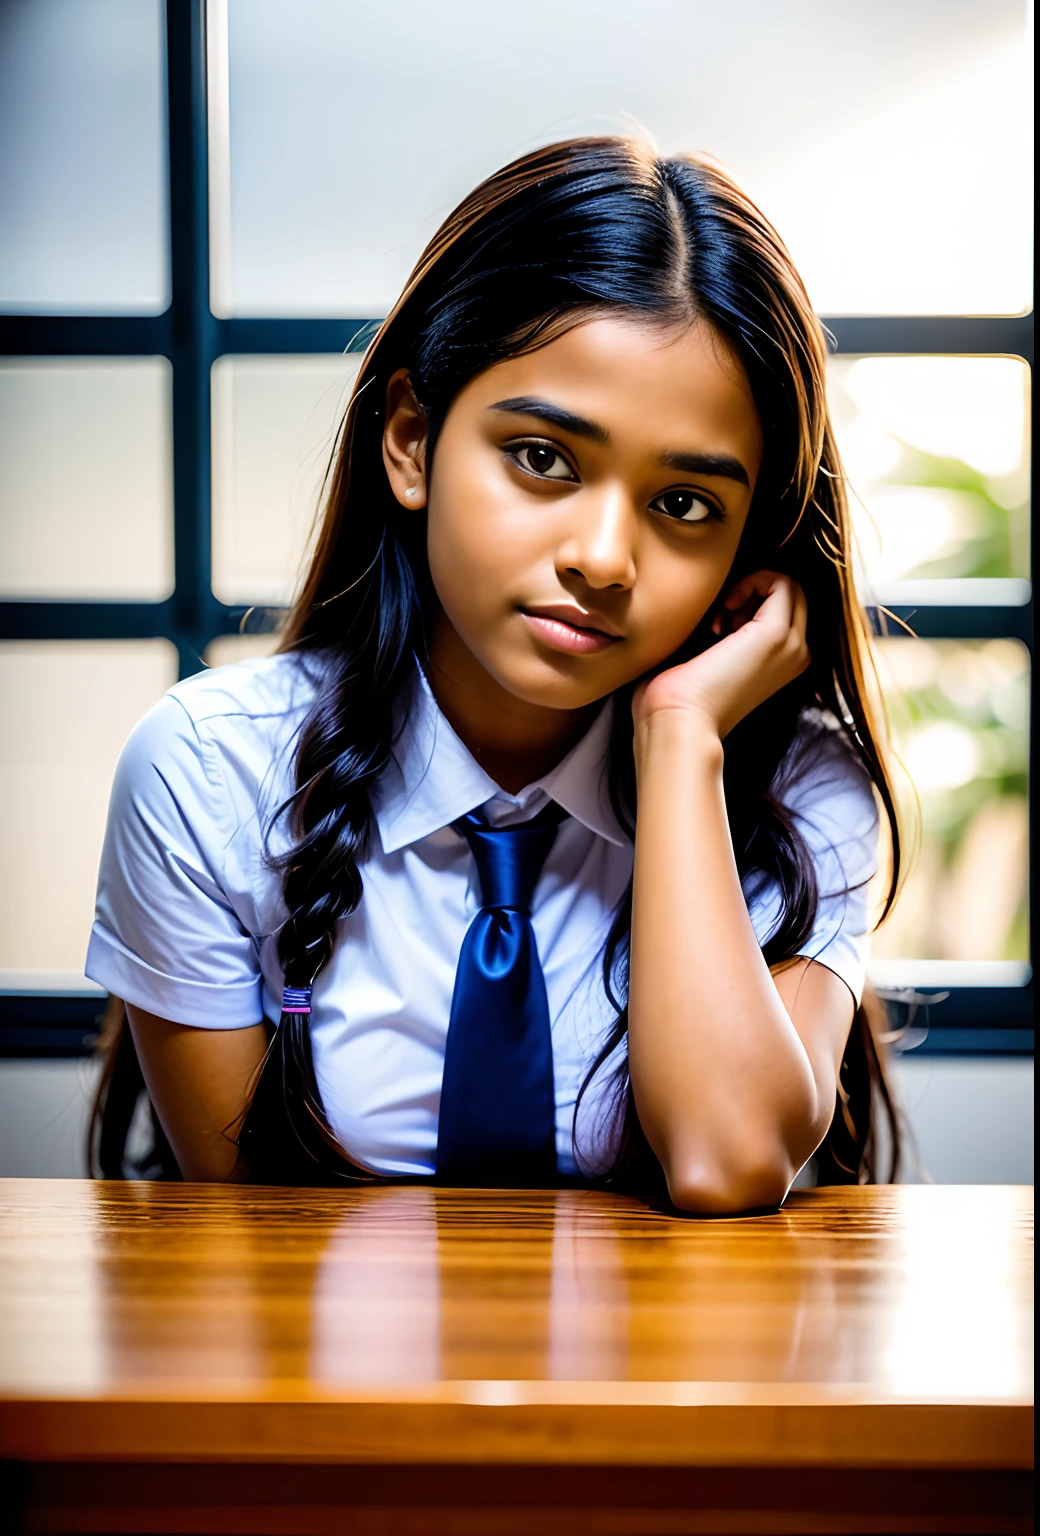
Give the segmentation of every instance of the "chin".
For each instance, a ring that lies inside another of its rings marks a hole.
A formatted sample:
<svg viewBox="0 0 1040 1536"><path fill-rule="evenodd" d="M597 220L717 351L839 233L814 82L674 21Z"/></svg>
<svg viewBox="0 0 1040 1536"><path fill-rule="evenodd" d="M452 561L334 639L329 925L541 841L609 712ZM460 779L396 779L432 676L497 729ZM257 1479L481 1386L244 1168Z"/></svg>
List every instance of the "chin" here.
<svg viewBox="0 0 1040 1536"><path fill-rule="evenodd" d="M516 697L531 705L566 711L572 711L584 708L610 695L620 684L603 676L584 659L571 659L561 656L558 663L540 658L527 658L521 663L514 660L501 667L488 668L504 688Z"/></svg>

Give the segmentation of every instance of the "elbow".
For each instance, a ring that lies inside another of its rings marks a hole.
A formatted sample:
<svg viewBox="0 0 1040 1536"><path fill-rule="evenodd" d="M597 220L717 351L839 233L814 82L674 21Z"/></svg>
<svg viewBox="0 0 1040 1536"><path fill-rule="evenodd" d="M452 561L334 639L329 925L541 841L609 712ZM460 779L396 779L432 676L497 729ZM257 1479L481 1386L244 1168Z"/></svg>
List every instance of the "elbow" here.
<svg viewBox="0 0 1040 1536"><path fill-rule="evenodd" d="M248 1182L248 1170L240 1158L230 1165L227 1159L201 1159L180 1162L182 1180L189 1183L227 1184Z"/></svg>
<svg viewBox="0 0 1040 1536"><path fill-rule="evenodd" d="M213 1146L173 1149L182 1179L185 1183L223 1184L247 1182L248 1170L234 1143L229 1149L226 1143Z"/></svg>
<svg viewBox="0 0 1040 1536"><path fill-rule="evenodd" d="M735 1116L696 1135L688 1124L660 1138L663 1145L654 1146L664 1171L671 1201L679 1211L708 1216L730 1216L778 1208L785 1199L798 1172L822 1138L825 1128L819 1129L815 1095L810 1103L805 1095L788 1107L784 1117L763 1112L755 1116Z"/></svg>
<svg viewBox="0 0 1040 1536"><path fill-rule="evenodd" d="M241 1182L232 1175L206 1164L190 1165L182 1172L182 1178L185 1183L202 1184L221 1184Z"/></svg>
<svg viewBox="0 0 1040 1536"><path fill-rule="evenodd" d="M797 1172L786 1155L768 1155L744 1160L730 1166L721 1166L700 1160L683 1162L665 1169L670 1200L678 1210L692 1214L716 1216L733 1216L757 1210L774 1209L782 1203Z"/></svg>

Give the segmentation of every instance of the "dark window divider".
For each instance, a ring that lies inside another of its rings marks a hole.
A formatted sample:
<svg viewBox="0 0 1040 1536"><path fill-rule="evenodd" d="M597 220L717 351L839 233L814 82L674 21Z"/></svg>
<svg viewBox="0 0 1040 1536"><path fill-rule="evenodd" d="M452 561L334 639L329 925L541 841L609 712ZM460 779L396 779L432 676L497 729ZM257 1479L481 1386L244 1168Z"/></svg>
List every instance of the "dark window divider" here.
<svg viewBox="0 0 1040 1536"><path fill-rule="evenodd" d="M1032 314L1010 317L908 316L822 317L838 355L1010 355L1022 357L1032 367L1034 326ZM175 305L160 316L142 317L0 315L0 355L17 356L101 355L105 356L162 355L176 361L178 328L175 324ZM370 334L379 317L217 318L207 312L207 348L214 357L226 354L303 354L338 353L357 348Z"/></svg>
<svg viewBox="0 0 1040 1536"><path fill-rule="evenodd" d="M1014 638L1023 642L1032 654L1033 644L1033 605L1032 601L1022 606L894 606L886 610L871 608L867 610L875 633L898 637L909 632L917 637L929 639L973 639Z"/></svg>
<svg viewBox="0 0 1040 1536"><path fill-rule="evenodd" d="M177 606L172 598L156 603L82 601L0 601L0 639L64 639L173 637L177 631ZM905 633L903 623L921 638L1019 638L1032 649L1033 603L1019 607L894 607L881 612L875 608L867 610L875 631L897 637ZM283 610L271 607L261 608L222 604L214 598L209 606L211 622L206 631L206 640L237 631L248 613L250 632L272 630Z"/></svg>
<svg viewBox="0 0 1040 1536"><path fill-rule="evenodd" d="M952 988L941 1003L917 1005L911 1017L904 1004L891 1008L893 1030L905 1029L904 1039L896 1044L897 1052L920 1056L990 1054L1031 1055L1033 1050L1033 984L1020 988ZM92 1054L101 1025L106 998L94 994L81 996L0 993L0 1059L35 1057L87 1057ZM988 1021L980 1026L980 1016Z"/></svg>

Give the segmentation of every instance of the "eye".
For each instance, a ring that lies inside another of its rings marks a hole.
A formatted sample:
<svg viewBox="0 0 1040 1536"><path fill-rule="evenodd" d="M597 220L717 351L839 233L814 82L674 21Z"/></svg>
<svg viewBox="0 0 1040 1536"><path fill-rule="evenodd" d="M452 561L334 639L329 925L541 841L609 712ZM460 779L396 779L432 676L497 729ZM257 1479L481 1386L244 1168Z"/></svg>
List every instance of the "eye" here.
<svg viewBox="0 0 1040 1536"><path fill-rule="evenodd" d="M509 451L520 467L529 473L545 478L564 480L573 480L577 478L570 464L558 450L549 444L536 441L529 441L524 443L513 445Z"/></svg>
<svg viewBox="0 0 1040 1536"><path fill-rule="evenodd" d="M684 489L675 489L663 493L650 503L650 509L661 513L674 520L689 523L705 522L713 519L719 521L723 520L723 514L717 506L692 490Z"/></svg>

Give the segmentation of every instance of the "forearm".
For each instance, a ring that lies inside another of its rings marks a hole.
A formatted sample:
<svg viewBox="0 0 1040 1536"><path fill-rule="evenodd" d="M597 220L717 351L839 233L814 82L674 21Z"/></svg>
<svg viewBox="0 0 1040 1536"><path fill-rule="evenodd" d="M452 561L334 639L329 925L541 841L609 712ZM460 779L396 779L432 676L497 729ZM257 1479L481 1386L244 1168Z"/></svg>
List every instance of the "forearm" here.
<svg viewBox="0 0 1040 1536"><path fill-rule="evenodd" d="M680 711L664 711L643 721L635 737L639 808L635 855L630 995L629 1058L633 1092L643 1128L666 1173L674 1201L685 1208L707 1210L740 1209L777 1202L819 1140L834 1102L823 1105L808 1055L763 958L742 893L730 839L722 782L722 746L705 723Z"/></svg>

